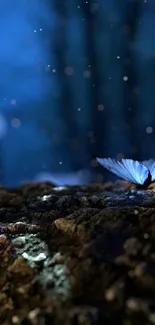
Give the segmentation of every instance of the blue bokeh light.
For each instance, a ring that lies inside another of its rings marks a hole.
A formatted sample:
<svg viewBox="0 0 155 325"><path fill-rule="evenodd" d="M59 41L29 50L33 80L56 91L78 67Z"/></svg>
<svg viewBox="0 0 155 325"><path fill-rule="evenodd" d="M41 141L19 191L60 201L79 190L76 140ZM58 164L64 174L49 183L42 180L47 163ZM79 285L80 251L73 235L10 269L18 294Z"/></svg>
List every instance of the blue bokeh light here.
<svg viewBox="0 0 155 325"><path fill-rule="evenodd" d="M82 183L81 177L76 176L81 173L84 182L89 182L97 172L97 180L102 179L100 172L92 161L92 156L127 157L142 160L155 156L154 144L155 140L155 117L154 113L155 101L154 90L155 76L154 31L155 23L154 2L145 0L141 2L135 1L94 0L88 1L34 0L30 2L23 0L0 0L0 7L0 132L0 182L8 186L15 185L22 181L39 179L40 175L49 175L49 180L56 179L59 185L67 183Z"/></svg>

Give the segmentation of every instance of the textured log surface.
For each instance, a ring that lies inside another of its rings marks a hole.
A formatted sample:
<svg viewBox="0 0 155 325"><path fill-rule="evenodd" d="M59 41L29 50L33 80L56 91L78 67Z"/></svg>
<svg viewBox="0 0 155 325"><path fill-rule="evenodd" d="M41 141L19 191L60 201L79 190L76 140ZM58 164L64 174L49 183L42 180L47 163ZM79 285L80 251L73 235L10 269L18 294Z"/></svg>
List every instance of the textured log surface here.
<svg viewBox="0 0 155 325"><path fill-rule="evenodd" d="M45 324L60 325L92 325L105 324L120 325L155 324L155 189L155 185L151 185L148 190L138 190L134 187L124 182L118 182L114 184L110 183L76 187L56 187L48 183L25 183L14 189L8 190L0 187L0 324L34 324L41 325Z"/></svg>

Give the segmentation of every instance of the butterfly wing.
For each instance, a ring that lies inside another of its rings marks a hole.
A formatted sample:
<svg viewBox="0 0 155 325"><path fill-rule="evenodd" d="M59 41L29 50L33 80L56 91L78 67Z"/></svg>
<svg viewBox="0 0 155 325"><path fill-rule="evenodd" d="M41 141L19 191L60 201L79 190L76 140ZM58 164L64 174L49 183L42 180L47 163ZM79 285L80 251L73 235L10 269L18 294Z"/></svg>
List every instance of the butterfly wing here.
<svg viewBox="0 0 155 325"><path fill-rule="evenodd" d="M125 180L136 184L143 185L147 179L149 175L149 171L147 167L141 163L137 161L135 161L131 159L123 159L119 160L110 158L96 158L97 162L105 168L113 173L119 177Z"/></svg>
<svg viewBox="0 0 155 325"><path fill-rule="evenodd" d="M155 181L155 159L148 159L150 160L146 160L141 163L146 166L149 170L151 174L151 178L152 182Z"/></svg>

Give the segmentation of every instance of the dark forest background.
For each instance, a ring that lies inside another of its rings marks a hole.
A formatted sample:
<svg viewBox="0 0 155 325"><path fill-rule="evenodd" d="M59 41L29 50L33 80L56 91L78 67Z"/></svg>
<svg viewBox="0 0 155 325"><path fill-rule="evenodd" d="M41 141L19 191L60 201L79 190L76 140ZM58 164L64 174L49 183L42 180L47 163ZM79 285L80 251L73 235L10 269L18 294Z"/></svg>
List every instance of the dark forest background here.
<svg viewBox="0 0 155 325"><path fill-rule="evenodd" d="M155 9L155 4L153 0L64 0L34 0L30 2L23 0L0 0L0 37L1 41L0 54L0 105L1 183L10 186L25 180L52 180L60 184L69 183L71 184L110 179L111 176L94 164L93 155L101 156L123 157L141 160L155 157Z"/></svg>

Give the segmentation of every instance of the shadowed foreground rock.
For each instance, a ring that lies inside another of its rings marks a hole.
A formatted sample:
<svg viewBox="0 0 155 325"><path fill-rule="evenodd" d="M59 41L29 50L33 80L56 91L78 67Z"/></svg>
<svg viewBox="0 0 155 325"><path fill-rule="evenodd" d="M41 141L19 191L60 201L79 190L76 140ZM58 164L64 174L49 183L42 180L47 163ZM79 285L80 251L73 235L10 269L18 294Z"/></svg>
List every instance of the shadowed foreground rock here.
<svg viewBox="0 0 155 325"><path fill-rule="evenodd" d="M0 324L41 325L45 324L60 325L90 325L105 324L120 325L155 324L155 188L153 183L148 190L138 190L134 187L124 182L113 183L76 187L56 187L49 183L25 183L14 189L8 190L0 187Z"/></svg>

